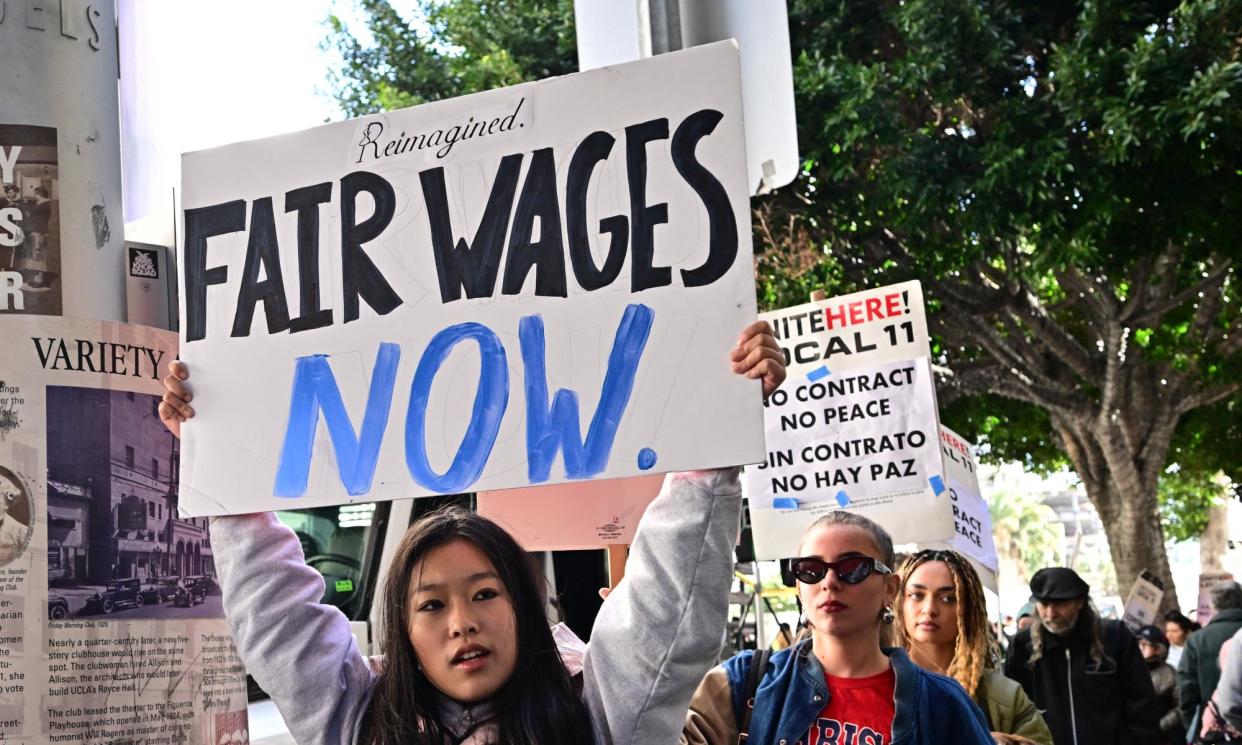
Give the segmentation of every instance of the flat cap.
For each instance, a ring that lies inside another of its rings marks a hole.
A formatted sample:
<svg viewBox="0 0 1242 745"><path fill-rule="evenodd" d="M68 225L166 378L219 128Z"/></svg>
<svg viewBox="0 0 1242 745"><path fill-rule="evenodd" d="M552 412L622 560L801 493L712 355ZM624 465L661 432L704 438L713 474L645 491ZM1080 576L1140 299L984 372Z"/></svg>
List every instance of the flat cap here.
<svg viewBox="0 0 1242 745"><path fill-rule="evenodd" d="M1153 625L1146 625L1139 629L1136 633L1137 638L1148 641L1148 642L1161 645L1167 648L1169 644L1166 636L1159 628Z"/></svg>
<svg viewBox="0 0 1242 745"><path fill-rule="evenodd" d="M1088 597L1090 586L1075 572L1071 569L1063 567L1050 567L1042 569L1035 573L1030 582L1030 586L1032 597L1039 601L1069 600Z"/></svg>

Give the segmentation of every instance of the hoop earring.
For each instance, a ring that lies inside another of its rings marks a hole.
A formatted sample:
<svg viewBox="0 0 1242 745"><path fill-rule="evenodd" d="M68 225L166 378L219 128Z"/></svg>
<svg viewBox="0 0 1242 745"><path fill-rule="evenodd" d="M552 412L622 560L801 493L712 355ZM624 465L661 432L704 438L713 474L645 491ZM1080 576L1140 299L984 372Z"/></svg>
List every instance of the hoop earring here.
<svg viewBox="0 0 1242 745"><path fill-rule="evenodd" d="M895 614L893 608L890 606L885 606L882 613L881 618L882 622L887 625L891 625L895 619Z"/></svg>

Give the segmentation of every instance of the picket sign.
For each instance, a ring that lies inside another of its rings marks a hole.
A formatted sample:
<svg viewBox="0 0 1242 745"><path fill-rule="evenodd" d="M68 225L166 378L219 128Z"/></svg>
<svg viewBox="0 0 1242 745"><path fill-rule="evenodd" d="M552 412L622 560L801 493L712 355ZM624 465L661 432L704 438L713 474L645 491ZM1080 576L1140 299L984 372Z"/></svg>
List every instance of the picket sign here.
<svg viewBox="0 0 1242 745"><path fill-rule="evenodd" d="M1123 616L1123 621L1130 630L1136 632L1144 626L1155 624L1158 612L1164 593L1163 583L1152 573L1145 568L1136 579L1125 604Z"/></svg>
<svg viewBox="0 0 1242 745"><path fill-rule="evenodd" d="M770 397L765 407L767 456L763 464L746 469L744 487L749 503L757 559L792 557L806 528L819 516L842 509L859 512L884 525L898 544L949 539L954 533L953 513L941 459L938 418L921 284L914 281L813 302L760 315L772 324L786 356L788 374L785 384Z"/></svg>
<svg viewBox="0 0 1242 745"><path fill-rule="evenodd" d="M238 513L629 476L758 462L764 455L760 383L730 373L728 353L756 312L737 47L725 42L621 65L184 155L180 253L182 356L191 369L197 415L184 429L181 508L186 515Z"/></svg>
<svg viewBox="0 0 1242 745"><path fill-rule="evenodd" d="M946 481L950 497L955 533L949 540L924 543L919 548L949 548L965 556L979 575L984 586L999 594L998 572L999 564L988 504L982 495L978 479L978 465L972 443L941 424L940 437Z"/></svg>

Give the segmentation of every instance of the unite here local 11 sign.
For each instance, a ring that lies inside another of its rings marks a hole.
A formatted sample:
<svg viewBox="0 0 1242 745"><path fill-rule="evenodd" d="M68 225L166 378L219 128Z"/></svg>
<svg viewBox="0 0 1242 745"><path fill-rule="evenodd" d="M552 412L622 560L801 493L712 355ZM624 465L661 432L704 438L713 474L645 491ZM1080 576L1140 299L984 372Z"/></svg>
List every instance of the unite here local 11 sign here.
<svg viewBox="0 0 1242 745"><path fill-rule="evenodd" d="M738 51L730 41L631 63L183 155L182 356L190 368L197 416L184 429L181 506L187 515L238 513L514 487L759 462L764 454L760 383L731 373L728 355L745 325L756 318Z"/></svg>
<svg viewBox="0 0 1242 745"><path fill-rule="evenodd" d="M978 478L978 464L969 441L942 425L940 429L940 441L945 471L945 480L950 498L955 532L949 540L921 544L919 548L946 548L953 549L967 558L978 574L983 585L999 594L998 577L999 565L988 505L982 494Z"/></svg>
<svg viewBox="0 0 1242 745"><path fill-rule="evenodd" d="M788 374L784 385L768 399L765 414L768 453L764 463L746 469L745 482L757 559L779 559L793 556L808 525L827 512L844 509L864 514L886 528L898 544L946 540L954 534L953 516L942 465L936 400L930 366L928 332L921 287L916 280L762 314L772 325L786 356Z"/></svg>

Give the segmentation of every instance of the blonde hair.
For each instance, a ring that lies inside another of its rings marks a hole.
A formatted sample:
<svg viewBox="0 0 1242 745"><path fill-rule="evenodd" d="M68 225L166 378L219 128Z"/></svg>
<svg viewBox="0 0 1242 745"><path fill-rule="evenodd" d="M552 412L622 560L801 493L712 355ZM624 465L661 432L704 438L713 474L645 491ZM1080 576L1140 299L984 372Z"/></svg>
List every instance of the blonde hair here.
<svg viewBox="0 0 1242 745"><path fill-rule="evenodd" d="M898 644L909 651L912 643L905 629L902 600L910 577L918 567L928 562L939 561L947 566L952 577L957 605L957 633L953 657L946 673L959 682L972 698L984 673L994 667L997 654L994 643L989 633L985 599L981 583L975 570L961 554L950 550L923 550L907 558L899 570L900 581L898 599L893 608L897 619L893 625Z"/></svg>

